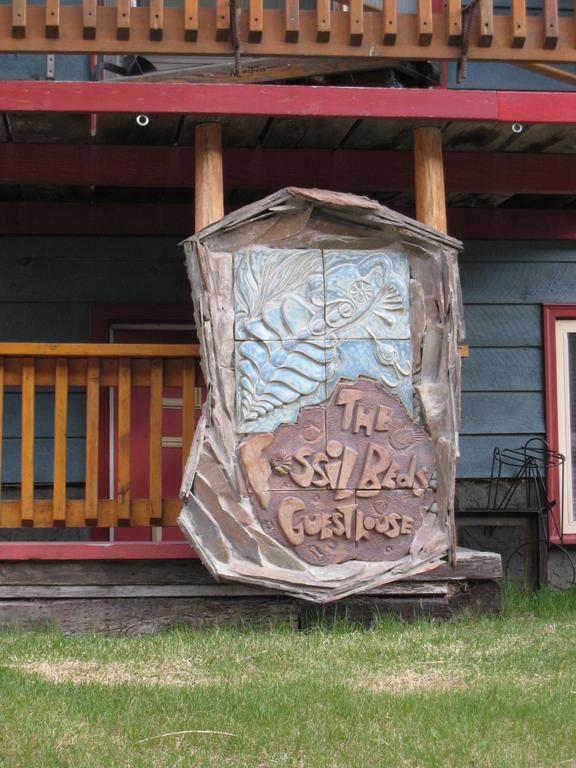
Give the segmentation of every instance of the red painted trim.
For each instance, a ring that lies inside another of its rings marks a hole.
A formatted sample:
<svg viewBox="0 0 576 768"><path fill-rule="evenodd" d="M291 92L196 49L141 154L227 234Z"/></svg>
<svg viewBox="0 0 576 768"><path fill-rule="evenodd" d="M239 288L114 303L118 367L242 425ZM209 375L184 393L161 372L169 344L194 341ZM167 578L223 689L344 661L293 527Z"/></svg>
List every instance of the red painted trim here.
<svg viewBox="0 0 576 768"><path fill-rule="evenodd" d="M38 236L42 235L125 236L170 236L180 239L189 235L193 228L190 205L136 203L117 205L108 204L18 202L14 203L0 203L0 235ZM448 221L450 234L461 239L488 240L496 239L511 240L523 239L538 240L576 240L576 217L573 210L553 209L465 208L448 208ZM414 209L395 208L400 212L413 217Z"/></svg>
<svg viewBox="0 0 576 768"><path fill-rule="evenodd" d="M550 448L555 451L559 451L558 418L557 365L556 336L556 321L564 319L576 319L576 305L568 304L564 305L543 305L543 326L545 371L546 415L546 425L547 441ZM550 537L553 542L568 545L576 545L576 534L567 534L559 536L557 531L562 531L562 525L559 503L552 508L549 517L549 523ZM560 500L560 478L558 469L551 469L548 475L548 497L552 500Z"/></svg>
<svg viewBox="0 0 576 768"><path fill-rule="evenodd" d="M154 304L124 303L120 304L110 303L103 304L99 303L91 305L91 338L92 342L109 343L109 331L110 325L117 322L136 323L162 322L167 323L193 323L194 319L192 311L192 304Z"/></svg>
<svg viewBox="0 0 576 768"><path fill-rule="evenodd" d="M154 542L130 542L120 543L98 542L83 543L73 542L12 542L0 544L0 561L5 560L136 560L159 559L197 559L197 556L188 543Z"/></svg>
<svg viewBox="0 0 576 768"><path fill-rule="evenodd" d="M565 123L576 121L576 93L447 90L443 89L398 89L279 85L152 83L37 82L5 81L0 84L0 112L47 112L149 114L241 115L323 117L374 117L415 120L422 119Z"/></svg>
<svg viewBox="0 0 576 768"><path fill-rule="evenodd" d="M194 149L188 147L17 144L0 144L0 184L51 184L69 186L101 186L187 188L193 187ZM313 187L360 192L413 190L413 153L404 151L284 149L260 149L228 148L223 151L225 189L271 190L287 186ZM444 156L446 187L449 192L559 194L574 194L574 179L576 175L576 155L505 153L446 152Z"/></svg>

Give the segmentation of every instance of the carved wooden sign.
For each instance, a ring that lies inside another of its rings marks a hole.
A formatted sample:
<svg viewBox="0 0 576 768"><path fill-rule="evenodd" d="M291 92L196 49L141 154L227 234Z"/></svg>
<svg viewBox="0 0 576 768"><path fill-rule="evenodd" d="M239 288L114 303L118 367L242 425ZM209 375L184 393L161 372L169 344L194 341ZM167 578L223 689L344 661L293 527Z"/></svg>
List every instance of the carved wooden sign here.
<svg viewBox="0 0 576 768"><path fill-rule="evenodd" d="M239 452L243 468L248 480L254 508L263 527L274 539L291 548L305 561L320 566L357 559L369 561L398 560L408 554L415 534L435 497L428 483L435 474L434 454L430 437L415 425L398 399L388 394L380 384L364 379L351 383L340 382L326 407L309 407L302 411L295 425L282 425L273 433L264 433L249 438L240 445Z"/></svg>
<svg viewBox="0 0 576 768"><path fill-rule="evenodd" d="M286 190L219 222L185 243L209 396L197 432L183 483L184 507L179 524L215 576L283 589L310 600L327 601L439 565L449 546L459 392L457 243L365 199L316 191Z"/></svg>

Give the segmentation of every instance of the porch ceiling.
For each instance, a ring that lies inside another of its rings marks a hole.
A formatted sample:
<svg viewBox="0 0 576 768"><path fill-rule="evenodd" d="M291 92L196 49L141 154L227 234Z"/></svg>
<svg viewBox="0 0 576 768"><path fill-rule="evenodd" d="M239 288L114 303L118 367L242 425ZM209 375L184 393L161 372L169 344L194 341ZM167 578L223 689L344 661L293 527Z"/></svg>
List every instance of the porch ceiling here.
<svg viewBox="0 0 576 768"><path fill-rule="evenodd" d="M576 122L546 122L551 119L568 120L575 105L573 94L551 94L542 102L543 94L497 94L490 92L395 91L388 89L321 88L296 86L206 86L186 91L193 96L230 93L236 100L239 90L246 95L245 112L236 101L221 101L232 114L215 116L208 114L210 99L193 114L178 113L173 86L117 86L99 91L107 97L92 105L115 105L119 111L93 114L64 110L62 101L55 103L51 87L71 84L25 84L29 98L14 99L4 87L0 91L0 109L5 108L0 125L0 203L6 215L1 217L0 231L18 233L36 228L39 234L61 232L128 233L131 225L139 232L189 234L192 221L194 128L212 118L222 123L225 154L226 205L230 209L252 201L277 188L290 185L331 187L368 194L393 208L412 209L412 127L433 124L442 129L447 181L449 208L499 210L501 219L529 223L522 210L545 209L555 213L547 225L572 232L570 213L575 208ZM165 113L146 112L151 121L143 128L136 123L137 112L122 112L117 92L127 94L127 108L159 105L156 88L168 88ZM85 110L78 87L67 103ZM304 100L313 92L317 97L315 110L310 112ZM31 109L30 98L43 85L44 98L35 97L36 110ZM262 101L271 98L268 114L263 114ZM451 216L463 226L464 212ZM150 99L136 98L135 93L150 94ZM36 111L43 106L54 111Z"/></svg>

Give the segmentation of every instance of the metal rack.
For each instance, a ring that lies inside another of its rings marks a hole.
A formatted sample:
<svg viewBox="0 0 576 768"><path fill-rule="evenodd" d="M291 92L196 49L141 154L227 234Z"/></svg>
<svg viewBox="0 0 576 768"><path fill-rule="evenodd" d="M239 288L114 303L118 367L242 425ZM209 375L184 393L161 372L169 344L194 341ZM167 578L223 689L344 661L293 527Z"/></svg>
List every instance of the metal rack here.
<svg viewBox="0 0 576 768"><path fill-rule="evenodd" d="M565 456L550 449L544 438L536 437L530 439L518 449L494 449L488 495L488 508L501 513L523 512L535 516L534 539L524 542L513 550L507 559L504 570L506 576L514 558L526 554L529 547L536 550L538 559L537 574L537 587L546 581L547 559L550 548L554 547L562 551L570 564L572 572L572 581L576 584L576 568L570 555L564 547L551 541L549 523L552 519L556 534L560 539L562 532L554 517L549 514L552 508L557 506L561 509L557 520L562 520L561 508L563 497ZM558 499L548 499L546 480L550 471L557 471L559 480L558 489Z"/></svg>

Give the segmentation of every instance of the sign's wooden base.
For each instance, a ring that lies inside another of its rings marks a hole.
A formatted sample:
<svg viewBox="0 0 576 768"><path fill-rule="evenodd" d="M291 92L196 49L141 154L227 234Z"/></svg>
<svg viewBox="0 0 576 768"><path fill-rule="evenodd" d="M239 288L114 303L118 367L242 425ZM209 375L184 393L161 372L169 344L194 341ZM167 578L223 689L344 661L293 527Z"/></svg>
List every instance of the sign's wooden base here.
<svg viewBox="0 0 576 768"><path fill-rule="evenodd" d="M254 625L287 624L295 629L305 627L322 618L329 622L336 617L346 617L355 622L370 624L382 613L392 612L405 618L426 615L444 619L459 613L494 613L500 610L500 580L502 573L500 555L459 549L457 569L445 566L407 581L400 581L330 605L316 606L269 591L232 583L216 583L198 560L148 561L5 561L0 564L0 628L14 626L29 629L48 623L68 633L137 634L149 633L184 624L193 627L218 626L225 624Z"/></svg>

